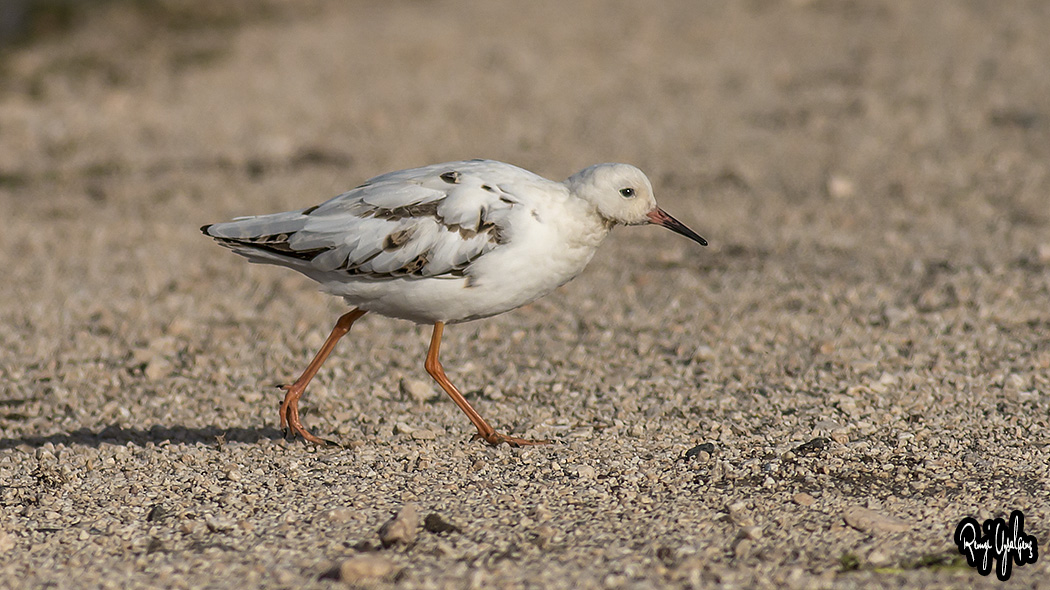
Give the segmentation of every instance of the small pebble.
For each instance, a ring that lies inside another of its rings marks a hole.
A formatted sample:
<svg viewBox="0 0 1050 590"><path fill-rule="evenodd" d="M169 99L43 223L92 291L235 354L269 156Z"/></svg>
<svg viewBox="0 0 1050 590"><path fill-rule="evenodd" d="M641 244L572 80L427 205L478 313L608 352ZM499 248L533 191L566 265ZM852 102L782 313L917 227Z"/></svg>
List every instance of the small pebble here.
<svg viewBox="0 0 1050 590"><path fill-rule="evenodd" d="M835 199L847 199L853 197L856 192L856 188L854 182L847 177L840 175L831 175L828 180L826 188L829 196Z"/></svg>
<svg viewBox="0 0 1050 590"><path fill-rule="evenodd" d="M865 507L854 506L846 510L843 516L846 523L852 527L863 532L902 532L911 530L915 526L911 523L895 517L885 515Z"/></svg>
<svg viewBox="0 0 1050 590"><path fill-rule="evenodd" d="M543 548L549 544L556 535L556 531L553 527L546 525L541 525L534 530L534 542L538 547Z"/></svg>
<svg viewBox="0 0 1050 590"><path fill-rule="evenodd" d="M418 403L422 403L440 396L438 392L430 383L417 379L407 378L402 378L400 384L400 389L402 393Z"/></svg>
<svg viewBox="0 0 1050 590"><path fill-rule="evenodd" d="M147 515L146 520L150 522L158 521L168 516L169 512L163 505L159 504L154 504L150 509Z"/></svg>
<svg viewBox="0 0 1050 590"><path fill-rule="evenodd" d="M695 446L685 452L683 458L687 459L696 458L705 463L715 451L715 445L709 441Z"/></svg>
<svg viewBox="0 0 1050 590"><path fill-rule="evenodd" d="M411 503L406 505L395 515L380 527L378 532L380 540L385 548L397 544L410 545L415 542L419 524L418 507Z"/></svg>
<svg viewBox="0 0 1050 590"><path fill-rule="evenodd" d="M207 515L205 518L205 524L210 532L223 532L233 530L236 526L236 522L223 516Z"/></svg>
<svg viewBox="0 0 1050 590"><path fill-rule="evenodd" d="M351 508L342 507L332 509L325 512L325 517L332 522L342 524L355 520L359 517L359 513Z"/></svg>
<svg viewBox="0 0 1050 590"><path fill-rule="evenodd" d="M812 506L816 501L814 497L809 494L804 492L801 492L794 495L792 499L796 504L807 507Z"/></svg>
<svg viewBox="0 0 1050 590"><path fill-rule="evenodd" d="M716 355L712 347L705 345L700 345L695 350L692 356L692 359L697 362L710 361L715 359Z"/></svg>
<svg viewBox="0 0 1050 590"><path fill-rule="evenodd" d="M424 519L424 529L429 532L434 533L461 532L460 528L444 519L442 516L437 513L429 513Z"/></svg>
<svg viewBox="0 0 1050 590"><path fill-rule="evenodd" d="M763 533L762 527L758 526L746 526L741 528L740 534L750 539L754 540L758 540L762 537Z"/></svg>
<svg viewBox="0 0 1050 590"><path fill-rule="evenodd" d="M396 563L388 557L372 554L366 554L352 557L344 561L338 566L321 575L321 579L337 579L342 582L353 585L362 584L372 584L393 576L398 569Z"/></svg>
<svg viewBox="0 0 1050 590"><path fill-rule="evenodd" d="M375 555L364 555L348 559L340 565L340 578L342 582L353 583L382 579L391 575L396 570L396 564L388 558Z"/></svg>
<svg viewBox="0 0 1050 590"><path fill-rule="evenodd" d="M1041 264L1046 265L1050 265L1050 243L1044 243L1038 245L1036 249L1036 258Z"/></svg>
<svg viewBox="0 0 1050 590"><path fill-rule="evenodd" d="M595 468L589 465L585 465L570 466L567 470L571 473L575 473L580 479L589 480L595 479L597 475Z"/></svg>
<svg viewBox="0 0 1050 590"><path fill-rule="evenodd" d="M740 501L732 504L728 507L729 516L732 521L743 527L753 526L755 524L754 520L748 512L747 505L745 502Z"/></svg>
<svg viewBox="0 0 1050 590"><path fill-rule="evenodd" d="M798 456L805 456L819 453L825 450L829 445L830 439L822 437L818 437L798 446L793 449L794 454Z"/></svg>
<svg viewBox="0 0 1050 590"><path fill-rule="evenodd" d="M867 560L869 564L875 567L884 567L890 565L893 560L891 551L888 548L879 546L873 549L867 556Z"/></svg>
<svg viewBox="0 0 1050 590"><path fill-rule="evenodd" d="M168 361L162 358L158 358L150 361L144 368L144 374L147 379L151 381L158 381L163 378L168 376L172 372L173 368L172 364Z"/></svg>

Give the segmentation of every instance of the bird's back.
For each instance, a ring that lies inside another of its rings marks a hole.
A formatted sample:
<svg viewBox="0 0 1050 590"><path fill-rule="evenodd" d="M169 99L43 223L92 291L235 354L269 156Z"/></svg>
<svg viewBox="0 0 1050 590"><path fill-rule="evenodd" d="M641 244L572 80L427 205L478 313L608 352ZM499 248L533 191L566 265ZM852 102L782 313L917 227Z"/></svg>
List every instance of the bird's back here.
<svg viewBox="0 0 1050 590"><path fill-rule="evenodd" d="M559 251L549 233L554 216L545 214L548 208L573 199L564 186L512 165L486 160L468 160L387 173L316 206L300 210L237 219L203 227L201 231L252 261L290 267L320 282L324 290L345 297L351 304L384 308L379 313L416 320L426 291L436 299L460 299L465 309L449 314L474 315L468 307L483 308L484 316L510 309L522 297L512 294L523 278L514 274L492 272L493 263L513 268L546 263L537 258ZM479 277L477 271L482 260L496 251L507 249L515 234L519 243L546 240L536 257L530 257L528 248L514 248L515 252L486 263L487 277ZM570 271L553 265L554 283L549 288L541 281L525 289L529 300L569 279L560 277ZM488 288L463 291L488 280Z"/></svg>

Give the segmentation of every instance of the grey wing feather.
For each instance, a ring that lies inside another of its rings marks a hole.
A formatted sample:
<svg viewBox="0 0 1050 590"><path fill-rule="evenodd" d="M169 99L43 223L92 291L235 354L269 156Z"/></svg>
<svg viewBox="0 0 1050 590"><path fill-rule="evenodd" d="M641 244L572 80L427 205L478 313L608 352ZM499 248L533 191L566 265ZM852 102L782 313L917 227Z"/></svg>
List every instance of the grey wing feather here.
<svg viewBox="0 0 1050 590"><path fill-rule="evenodd" d="M515 202L501 196L494 183L486 184L478 174L469 174L486 164L471 161L437 165L383 175L315 207L276 214L239 218L229 222L205 226L202 231L252 261L288 266L316 279L321 275L341 273L348 277L383 279L402 277L463 277L472 261L504 242L508 212Z"/></svg>

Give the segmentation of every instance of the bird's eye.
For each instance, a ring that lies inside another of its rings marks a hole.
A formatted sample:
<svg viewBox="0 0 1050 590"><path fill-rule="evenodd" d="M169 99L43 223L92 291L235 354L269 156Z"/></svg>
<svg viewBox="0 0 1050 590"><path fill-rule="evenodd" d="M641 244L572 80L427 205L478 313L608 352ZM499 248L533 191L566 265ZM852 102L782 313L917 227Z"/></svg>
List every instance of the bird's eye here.
<svg viewBox="0 0 1050 590"><path fill-rule="evenodd" d="M635 196L635 188L623 188L618 191L620 195L625 198L631 198Z"/></svg>

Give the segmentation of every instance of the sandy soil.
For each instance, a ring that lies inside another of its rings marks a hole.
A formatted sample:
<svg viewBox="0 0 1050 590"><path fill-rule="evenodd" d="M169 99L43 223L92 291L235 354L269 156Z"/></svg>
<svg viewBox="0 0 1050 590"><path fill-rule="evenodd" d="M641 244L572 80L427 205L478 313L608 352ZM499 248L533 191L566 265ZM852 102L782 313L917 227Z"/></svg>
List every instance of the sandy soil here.
<svg viewBox="0 0 1050 590"><path fill-rule="evenodd" d="M69 31L8 50L0 63L0 506L0 587L330 588L353 584L384 588L1001 587L963 564L951 540L958 521L1025 512L1027 532L1050 544L1050 226L1050 3L854 0L479 3L449 1L209 3L167 0L159 4L104 2ZM303 398L310 429L345 446L319 449L282 439L276 427L278 384L296 377L344 307L289 270L249 265L198 234L197 226L235 216L310 206L383 171L472 156L507 160L556 179L599 161L628 161L649 172L662 205L712 242L706 250L657 228L617 229L582 277L537 303L497 318L448 328L442 354L446 368L486 417L510 433L555 439L540 449L491 448L471 440L471 426L422 371L428 328L366 315ZM1050 588L1050 557L1016 570L1010 587ZM383 549L379 527L407 505L418 509L419 525L404 513L403 534Z"/></svg>

